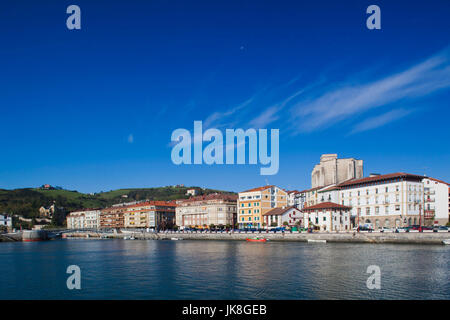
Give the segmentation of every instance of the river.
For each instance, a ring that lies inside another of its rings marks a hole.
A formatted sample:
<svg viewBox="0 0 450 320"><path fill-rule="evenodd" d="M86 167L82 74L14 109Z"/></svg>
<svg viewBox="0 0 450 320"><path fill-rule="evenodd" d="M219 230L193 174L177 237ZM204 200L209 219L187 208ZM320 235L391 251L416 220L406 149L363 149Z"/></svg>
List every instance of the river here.
<svg viewBox="0 0 450 320"><path fill-rule="evenodd" d="M359 244L311 244L296 242L249 243L242 241L211 241L113 240L79 239L26 243L0 243L0 299L450 299L450 246L438 245ZM68 265L78 265L81 271L81 289L68 290L66 281L69 276L66 272ZM367 289L366 282L369 276L366 268L371 265L379 266L381 273L381 289Z"/></svg>

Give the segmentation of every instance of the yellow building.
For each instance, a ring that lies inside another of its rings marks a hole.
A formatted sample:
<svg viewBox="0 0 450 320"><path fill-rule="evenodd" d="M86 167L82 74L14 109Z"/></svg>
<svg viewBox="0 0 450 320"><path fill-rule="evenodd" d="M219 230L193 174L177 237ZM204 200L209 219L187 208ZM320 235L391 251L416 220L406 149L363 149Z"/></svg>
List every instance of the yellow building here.
<svg viewBox="0 0 450 320"><path fill-rule="evenodd" d="M282 207L286 207L288 199L287 192L282 189L272 185L247 190L239 193L238 200L238 220L239 228L258 228L269 227L264 224L263 218L263 214L274 208Z"/></svg>

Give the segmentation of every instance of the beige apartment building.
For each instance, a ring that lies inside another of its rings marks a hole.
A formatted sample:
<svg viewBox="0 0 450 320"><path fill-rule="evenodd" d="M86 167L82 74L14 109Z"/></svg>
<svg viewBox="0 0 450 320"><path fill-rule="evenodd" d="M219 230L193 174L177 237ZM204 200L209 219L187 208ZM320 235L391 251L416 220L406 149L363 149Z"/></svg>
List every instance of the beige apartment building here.
<svg viewBox="0 0 450 320"><path fill-rule="evenodd" d="M147 202L138 203L133 205L127 206L124 212L124 228L150 228L161 229L172 228L175 224L175 211L176 205L174 202L162 201L145 201Z"/></svg>
<svg viewBox="0 0 450 320"><path fill-rule="evenodd" d="M176 223L180 228L191 227L203 228L211 225L220 226L234 226L236 222L236 211L237 197L236 195L216 194L211 194L209 195L205 195L193 197L189 199L178 202L178 206L176 208Z"/></svg>
<svg viewBox="0 0 450 320"><path fill-rule="evenodd" d="M286 191L278 187L270 185L247 190L239 193L238 198L238 220L239 228L262 228L266 226L266 224L263 220L263 215L267 212L275 208L282 207L287 207L288 203L288 195Z"/></svg>

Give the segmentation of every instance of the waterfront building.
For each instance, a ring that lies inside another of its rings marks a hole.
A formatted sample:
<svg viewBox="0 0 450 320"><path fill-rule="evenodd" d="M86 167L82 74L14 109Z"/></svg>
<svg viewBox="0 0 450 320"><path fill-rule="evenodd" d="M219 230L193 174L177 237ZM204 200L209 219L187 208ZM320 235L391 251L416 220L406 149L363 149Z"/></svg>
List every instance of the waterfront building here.
<svg viewBox="0 0 450 320"><path fill-rule="evenodd" d="M83 209L85 210L80 210L69 213L66 218L67 224L67 229L95 229L99 228L100 224L100 217L101 209Z"/></svg>
<svg viewBox="0 0 450 320"><path fill-rule="evenodd" d="M84 229L85 223L85 219L84 212L82 211L76 211L74 212L70 212L67 216L66 218L67 226L68 229Z"/></svg>
<svg viewBox="0 0 450 320"><path fill-rule="evenodd" d="M366 224L371 226L376 229L383 227L402 227L415 224L419 224L423 210L424 189L422 181L423 176L399 172L384 175L374 174L365 178L352 180L339 184L339 203L343 205L352 207L352 216L355 217L355 225L361 225Z"/></svg>
<svg viewBox="0 0 450 320"><path fill-rule="evenodd" d="M320 159L320 163L313 168L311 175L311 186L312 188L328 186L329 185L338 184L351 179L359 179L363 177L363 160L359 160L352 158L338 159L337 154L323 154Z"/></svg>
<svg viewBox="0 0 450 320"><path fill-rule="evenodd" d="M429 177L424 177L423 181L424 189L424 212L425 224L429 225L436 224L444 225L449 222L450 208L450 197L449 184L441 180Z"/></svg>
<svg viewBox="0 0 450 320"><path fill-rule="evenodd" d="M239 193L238 198L238 220L239 228L262 228L264 223L262 218L264 214L274 208L283 207L287 207L288 200L288 196L287 192L280 188L272 185L247 190Z"/></svg>
<svg viewBox="0 0 450 320"><path fill-rule="evenodd" d="M120 206L115 206L108 208L103 209L101 210L100 219L100 228L111 228L115 229L120 228L124 228L125 224L124 223L124 214L127 210L128 206L124 205Z"/></svg>
<svg viewBox="0 0 450 320"><path fill-rule="evenodd" d="M0 215L0 226L5 226L9 228L13 227L12 226L12 217L5 214L1 214L3 215Z"/></svg>
<svg viewBox="0 0 450 320"><path fill-rule="evenodd" d="M268 211L263 214L263 220L267 228L272 227L281 227L286 225L290 227L298 226L299 227L303 226L303 220L302 222L303 215L299 209L293 206L289 206L287 207L280 207L272 209Z"/></svg>
<svg viewBox="0 0 450 320"><path fill-rule="evenodd" d="M128 206L127 207L124 213L124 228L150 228L161 229L172 228L175 224L175 211L176 205L174 202L164 201L147 201Z"/></svg>
<svg viewBox="0 0 450 320"><path fill-rule="evenodd" d="M177 202L178 206L176 208L176 224L181 227L201 227L213 225L218 226L234 226L236 222L237 199L237 195L217 194L211 194L194 197Z"/></svg>
<svg viewBox="0 0 450 320"><path fill-rule="evenodd" d="M330 202L324 202L312 206L306 207L302 209L304 225L305 227L310 228L317 229L321 231L345 231L351 229L351 224L350 207Z"/></svg>

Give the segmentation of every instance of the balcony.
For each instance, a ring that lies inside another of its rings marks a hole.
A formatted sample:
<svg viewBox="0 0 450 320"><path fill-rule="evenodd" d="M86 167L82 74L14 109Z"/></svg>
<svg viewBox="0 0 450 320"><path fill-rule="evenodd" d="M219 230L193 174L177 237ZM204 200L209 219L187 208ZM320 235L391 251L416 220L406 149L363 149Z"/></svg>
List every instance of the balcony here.
<svg viewBox="0 0 450 320"><path fill-rule="evenodd" d="M424 210L424 218L427 219L433 219L435 215L435 210Z"/></svg>

